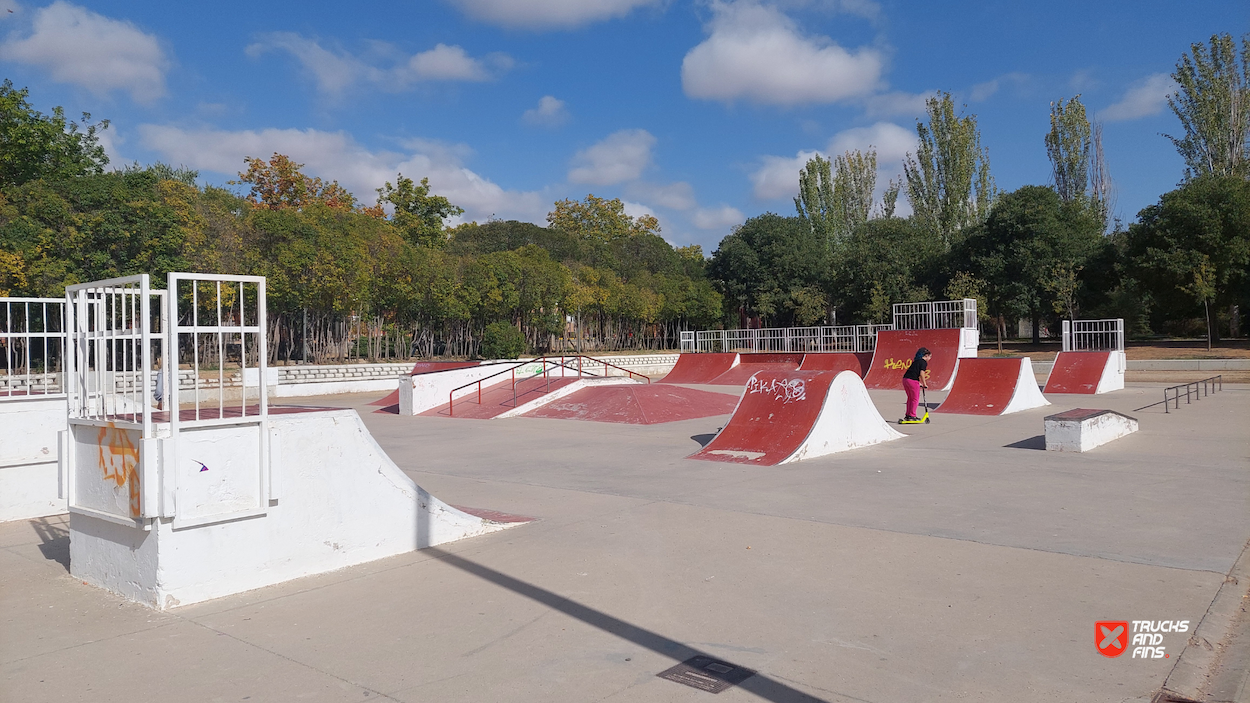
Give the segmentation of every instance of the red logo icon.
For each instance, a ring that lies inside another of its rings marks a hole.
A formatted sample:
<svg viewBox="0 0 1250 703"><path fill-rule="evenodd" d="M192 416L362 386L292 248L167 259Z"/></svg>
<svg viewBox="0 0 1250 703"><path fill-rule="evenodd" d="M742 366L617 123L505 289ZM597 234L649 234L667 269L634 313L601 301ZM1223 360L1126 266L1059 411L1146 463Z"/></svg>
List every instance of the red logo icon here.
<svg viewBox="0 0 1250 703"><path fill-rule="evenodd" d="M1100 621L1095 623L1095 643L1099 653L1104 656L1113 658L1119 656L1125 652L1128 644L1129 636L1129 623L1125 621Z"/></svg>

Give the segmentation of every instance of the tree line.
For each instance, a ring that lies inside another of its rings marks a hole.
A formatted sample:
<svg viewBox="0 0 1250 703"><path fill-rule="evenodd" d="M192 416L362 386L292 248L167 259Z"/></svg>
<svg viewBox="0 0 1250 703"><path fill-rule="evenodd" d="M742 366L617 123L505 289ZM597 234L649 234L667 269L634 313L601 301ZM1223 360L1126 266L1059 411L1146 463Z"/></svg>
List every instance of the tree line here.
<svg viewBox="0 0 1250 703"><path fill-rule="evenodd" d="M168 271L254 274L268 277L271 360L389 359L416 356L505 356L526 351L674 348L680 329L887 322L894 302L977 297L983 324L1001 338L1016 320L1031 321L1035 342L1043 325L1063 317L1124 317L1131 333L1237 335L1239 312L1250 300L1250 39L1218 35L1181 58L1173 75L1178 87L1168 102L1183 131L1170 138L1187 164L1182 181L1128 226L1112 218L1114 193L1098 125L1090 122L1079 95L1051 104L1050 130L1038 138L1052 165L1051 182L1004 193L997 189L974 115L960 113L947 92L931 97L901 179L887 184L877 200L877 156L873 149L811 159L799 173L794 216L764 213L736 226L707 260L699 246L673 247L662 238L654 216L629 217L619 199L587 198L555 202L545 227L513 220L446 225L464 211L420 182L399 174L365 204L336 182L309 177L288 156L248 157L232 189L197 184L198 172L157 163L111 170L98 138L108 121L69 121L59 107L46 116L31 107L27 90L0 85L0 295L61 296L66 285L137 273L151 273L158 285ZM898 216L898 196L906 196L912 214Z"/></svg>
<svg viewBox="0 0 1250 703"><path fill-rule="evenodd" d="M927 101L925 119L917 122L918 147L903 162L903 179L888 183L875 203L877 156L874 149L848 151L829 160L817 154L800 172L795 216L768 213L749 219L723 240L709 262L708 273L725 297L728 324L768 326L889 322L892 303L967 297L977 298L984 324L1001 339L1015 320L1030 321L1035 343L1044 325L1062 318L1123 317L1131 334L1206 334L1209 340L1240 333L1239 315L1250 300L1250 35L1238 43L1227 33L1195 45L1177 63L1169 106L1183 128L1180 136L1169 136L1187 166L1179 186L1142 211L1129 226L1113 218L1114 190L1103 149L1101 126L1090 121L1079 95L1051 103L1050 130L1038 138L1051 163L1051 182L1000 192L991 174L988 151L981 145L976 115L959 113L950 94L941 92ZM895 216L899 193L905 194L913 212L907 217Z"/></svg>

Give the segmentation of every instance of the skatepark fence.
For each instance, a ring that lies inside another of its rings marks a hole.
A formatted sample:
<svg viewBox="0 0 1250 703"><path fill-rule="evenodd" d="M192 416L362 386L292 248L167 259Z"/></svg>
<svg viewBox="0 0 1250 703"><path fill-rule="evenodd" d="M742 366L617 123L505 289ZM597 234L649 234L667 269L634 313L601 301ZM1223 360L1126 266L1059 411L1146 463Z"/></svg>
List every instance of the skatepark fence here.
<svg viewBox="0 0 1250 703"><path fill-rule="evenodd" d="M2 297L0 301L0 401L0 522L46 516L66 512L65 478L59 470L59 433L66 427L66 400L64 372L66 343L65 298Z"/></svg>
<svg viewBox="0 0 1250 703"><path fill-rule="evenodd" d="M1116 319L1080 320L1063 320L1062 325L1062 351L1125 351L1124 321L1121 317Z"/></svg>
<svg viewBox="0 0 1250 703"><path fill-rule="evenodd" d="M849 326L827 326L690 331L681 332L681 351L710 353L739 351L744 352L795 352L799 353L844 352L872 352L875 348L877 331L892 329L892 325L853 325Z"/></svg>
<svg viewBox="0 0 1250 703"><path fill-rule="evenodd" d="M966 329L978 329L977 300L965 298L959 300L937 301L910 303L898 303L893 305L893 324L889 329L902 330L941 329L961 328Z"/></svg>

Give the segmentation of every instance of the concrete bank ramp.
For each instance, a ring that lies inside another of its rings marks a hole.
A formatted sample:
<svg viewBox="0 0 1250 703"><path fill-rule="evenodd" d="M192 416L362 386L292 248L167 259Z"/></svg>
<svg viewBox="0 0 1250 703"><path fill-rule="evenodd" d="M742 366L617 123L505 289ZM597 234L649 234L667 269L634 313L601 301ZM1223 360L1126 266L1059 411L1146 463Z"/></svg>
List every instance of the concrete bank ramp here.
<svg viewBox="0 0 1250 703"><path fill-rule="evenodd" d="M960 360L958 373L948 395L935 412L943 413L981 415L1003 415L1044 406L1050 404L1040 392L1029 357L1019 358L972 358Z"/></svg>
<svg viewBox="0 0 1250 703"><path fill-rule="evenodd" d="M598 385L579 389L568 395L529 412L524 416L546 418L649 425L732 413L738 402L738 396L665 384L648 384L631 383L616 385Z"/></svg>
<svg viewBox="0 0 1250 703"><path fill-rule="evenodd" d="M832 372L795 371L785 372L761 371L751 378L733 415L718 435L705 447L689 457L697 459L772 466L812 458L900 438L904 436L889 426L875 408L860 377L852 371Z"/></svg>

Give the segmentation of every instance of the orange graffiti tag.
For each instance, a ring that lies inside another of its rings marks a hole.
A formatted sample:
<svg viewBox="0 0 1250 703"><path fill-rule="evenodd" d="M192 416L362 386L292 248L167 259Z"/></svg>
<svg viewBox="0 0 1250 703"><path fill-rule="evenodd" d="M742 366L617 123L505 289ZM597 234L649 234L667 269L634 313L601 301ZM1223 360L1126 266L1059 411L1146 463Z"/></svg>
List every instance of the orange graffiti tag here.
<svg viewBox="0 0 1250 703"><path fill-rule="evenodd" d="M899 359L887 358L884 362L884 368L892 370L906 370L911 366L913 359Z"/></svg>
<svg viewBox="0 0 1250 703"><path fill-rule="evenodd" d="M130 518L140 518L140 489L137 468L139 461L139 453L126 430L117 429L111 421L107 427L100 428L98 440L100 465L103 471L103 476L106 481L113 481L118 488L128 487Z"/></svg>

